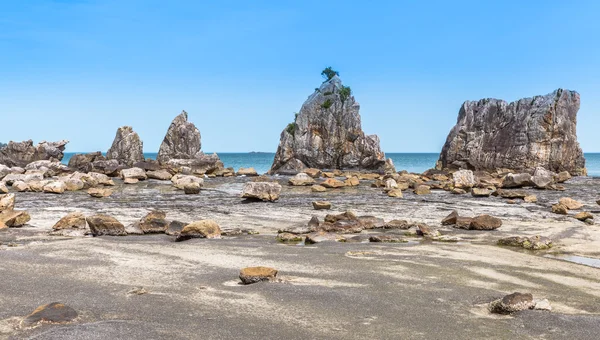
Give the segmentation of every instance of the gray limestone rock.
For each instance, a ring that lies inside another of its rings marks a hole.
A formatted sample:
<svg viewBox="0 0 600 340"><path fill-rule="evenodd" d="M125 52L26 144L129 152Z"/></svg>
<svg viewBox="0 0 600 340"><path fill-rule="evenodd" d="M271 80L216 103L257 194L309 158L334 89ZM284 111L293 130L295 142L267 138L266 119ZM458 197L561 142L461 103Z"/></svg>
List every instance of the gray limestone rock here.
<svg viewBox="0 0 600 340"><path fill-rule="evenodd" d="M23 167L32 162L42 160L52 160L61 161L64 155L65 146L68 142L67 140L63 140L56 142L50 142L42 141L34 147L32 139L27 141L19 142L10 141L6 146L0 148L0 163L10 167Z"/></svg>
<svg viewBox="0 0 600 340"><path fill-rule="evenodd" d="M118 129L114 140L111 147L108 151L106 157L109 160L117 160L119 163L130 167L137 162L144 161L143 150L143 143L137 133L129 126L123 126Z"/></svg>
<svg viewBox="0 0 600 340"><path fill-rule="evenodd" d="M157 159L160 163L166 163L170 160L175 159L192 159L196 158L196 155L201 152L201 137L200 132L193 123L188 121L188 115L186 111L184 111L173 120L168 130L160 147Z"/></svg>

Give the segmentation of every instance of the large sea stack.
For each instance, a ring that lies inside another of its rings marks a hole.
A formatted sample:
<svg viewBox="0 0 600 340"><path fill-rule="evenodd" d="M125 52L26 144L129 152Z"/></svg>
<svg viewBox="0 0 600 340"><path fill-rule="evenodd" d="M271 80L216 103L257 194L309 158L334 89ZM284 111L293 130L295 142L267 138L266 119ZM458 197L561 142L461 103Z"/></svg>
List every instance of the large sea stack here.
<svg viewBox="0 0 600 340"><path fill-rule="evenodd" d="M19 142L10 141L5 147L0 148L0 164L12 167L14 166L23 167L32 162L42 160L53 160L60 161L63 159L65 147L68 142L67 140L63 140L56 142L50 142L42 141L34 147L32 139L27 141Z"/></svg>
<svg viewBox="0 0 600 340"><path fill-rule="evenodd" d="M541 167L556 172L567 171L574 175L582 175L586 173L584 156L577 140L576 129L577 115L580 105L580 97L577 92L559 89L550 94L523 99L510 103L496 99L483 99L477 102L467 101L463 104L459 112L457 123L451 130L443 147L437 166L439 168L462 168L476 170L493 170L501 168L526 171Z"/></svg>
<svg viewBox="0 0 600 340"><path fill-rule="evenodd" d="M359 112L360 106L351 94L349 87L343 86L339 77L335 75L323 83L304 103L294 122L290 124L282 131L279 144L270 173L298 172L306 168L330 169L383 170L385 163L385 156L380 147L379 138L375 135L366 135L362 130Z"/></svg>
<svg viewBox="0 0 600 340"><path fill-rule="evenodd" d="M117 160L121 164L131 167L137 162L144 161L143 148L143 143L137 133L129 126L125 126L118 128L116 135L111 147L108 151L106 157L109 160Z"/></svg>
<svg viewBox="0 0 600 340"><path fill-rule="evenodd" d="M182 111L172 122L168 130L160 147L157 159L160 163L169 167L177 171L189 170L195 174L210 173L223 168L223 164L216 154L208 155L204 154L201 150L201 137L200 132L193 123L188 121L188 115L186 111Z"/></svg>

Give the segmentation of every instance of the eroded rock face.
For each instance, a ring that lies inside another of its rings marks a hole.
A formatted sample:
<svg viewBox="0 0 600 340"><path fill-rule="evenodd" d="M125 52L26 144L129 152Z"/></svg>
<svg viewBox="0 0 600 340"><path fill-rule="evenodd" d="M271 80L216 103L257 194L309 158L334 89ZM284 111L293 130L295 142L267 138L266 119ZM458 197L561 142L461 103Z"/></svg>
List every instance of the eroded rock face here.
<svg viewBox="0 0 600 340"><path fill-rule="evenodd" d="M320 169L366 169L383 171L385 167L385 154L380 150L379 139L376 135L366 136L362 130L359 112L360 107L353 97L349 94L339 78L336 76L326 82L306 100L294 122L282 131L279 146L270 173L280 173L288 171L294 171L298 172L308 167Z"/></svg>
<svg viewBox="0 0 600 340"><path fill-rule="evenodd" d="M14 142L10 141L6 146L0 149L0 163L10 167L23 167L32 162L42 160L52 160L61 161L64 155L63 152L68 141L64 140L56 142L50 142L42 141L34 147L32 139L27 141L19 142Z"/></svg>
<svg viewBox="0 0 600 340"><path fill-rule="evenodd" d="M505 168L517 170L530 170L539 166L554 172L568 171L572 174L585 174L585 160L577 139L576 130L577 113L580 105L580 98L577 92L559 89L550 94L523 99L510 103L495 99L483 99L477 102L465 101L459 112L457 123L450 132L439 159L438 168L458 167L479 170L494 170L498 168Z"/></svg>
<svg viewBox="0 0 600 340"><path fill-rule="evenodd" d="M109 160L115 159L121 164L128 166L133 166L136 162L140 162L144 161L143 150L143 143L137 133L129 126L125 126L118 128L116 135L111 147L107 152L106 158Z"/></svg>
<svg viewBox="0 0 600 340"><path fill-rule="evenodd" d="M196 155L201 152L201 138L200 131L196 128L194 124L188 121L188 115L186 111L182 111L172 122L160 147L157 159L160 163L165 163L172 159L192 159L196 158Z"/></svg>

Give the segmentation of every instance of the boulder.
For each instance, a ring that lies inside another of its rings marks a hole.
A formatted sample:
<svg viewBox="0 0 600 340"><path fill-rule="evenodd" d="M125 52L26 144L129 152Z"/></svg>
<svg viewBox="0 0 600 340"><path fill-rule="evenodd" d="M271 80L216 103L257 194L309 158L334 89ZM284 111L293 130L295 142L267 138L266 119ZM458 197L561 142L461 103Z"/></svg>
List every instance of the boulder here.
<svg viewBox="0 0 600 340"><path fill-rule="evenodd" d="M123 181L124 184L135 184L139 182L139 179L135 178L124 178Z"/></svg>
<svg viewBox="0 0 600 340"><path fill-rule="evenodd" d="M41 160L35 161L30 163L25 166L26 173L42 173L44 177L50 177L59 175L70 171L68 167L59 161L55 160Z"/></svg>
<svg viewBox="0 0 600 340"><path fill-rule="evenodd" d="M357 186L361 183L360 182L359 178L355 176L352 176L348 178L344 181L345 186L351 187L356 186Z"/></svg>
<svg viewBox="0 0 600 340"><path fill-rule="evenodd" d="M276 238L278 242L290 243L294 243L303 242L305 237L306 236L301 235L284 232L283 233L279 233Z"/></svg>
<svg viewBox="0 0 600 340"><path fill-rule="evenodd" d="M116 159L108 160L103 159L101 160L97 160L91 163L89 167L82 171L85 171L103 174L108 176L115 177L119 176L120 172L124 167Z"/></svg>
<svg viewBox="0 0 600 340"><path fill-rule="evenodd" d="M17 181L13 182L12 187L13 188L17 191L20 192L25 192L30 191L30 187L29 184L28 184L23 181Z"/></svg>
<svg viewBox="0 0 600 340"><path fill-rule="evenodd" d="M171 123L158 152L157 159L160 163L164 164L174 159L195 159L201 152L201 137L200 132L193 123L188 121L188 115L186 111L182 111Z"/></svg>
<svg viewBox="0 0 600 340"><path fill-rule="evenodd" d="M121 177L125 180L129 179L146 180L147 178L146 172L142 169L133 167L135 168L130 168L121 170Z"/></svg>
<svg viewBox="0 0 600 340"><path fill-rule="evenodd" d="M6 194L0 195L0 212L7 210L13 210L15 206L15 194L13 193L8 193L10 194Z"/></svg>
<svg viewBox="0 0 600 340"><path fill-rule="evenodd" d="M183 188L185 194L199 194L200 192L201 187L200 183L196 182L191 182L186 184L185 184Z"/></svg>
<svg viewBox="0 0 600 340"><path fill-rule="evenodd" d="M523 198L525 203L537 203L537 196L535 195L528 195Z"/></svg>
<svg viewBox="0 0 600 340"><path fill-rule="evenodd" d="M87 192L89 195L95 198L102 198L107 197L112 195L112 190L103 188L90 188Z"/></svg>
<svg viewBox="0 0 600 340"><path fill-rule="evenodd" d="M50 324L65 324L74 320L78 317L78 313L72 308L64 304L58 302L54 302L49 304L40 306L33 311L33 312L23 319L22 324L26 327L31 327L39 323Z"/></svg>
<svg viewBox="0 0 600 340"><path fill-rule="evenodd" d="M85 184L82 180L70 178L65 178L67 179L61 179L65 186L65 191L76 191L84 189Z"/></svg>
<svg viewBox="0 0 600 340"><path fill-rule="evenodd" d="M323 192L327 191L327 188L323 186L319 185L312 185L311 187L311 191L314 192Z"/></svg>
<svg viewBox="0 0 600 340"><path fill-rule="evenodd" d="M456 195L460 195L468 193L463 189L457 188L455 188L451 190L451 193Z"/></svg>
<svg viewBox="0 0 600 340"><path fill-rule="evenodd" d="M417 195L424 195L429 194L431 193L430 188L430 186L426 185L419 185L412 191Z"/></svg>
<svg viewBox="0 0 600 340"><path fill-rule="evenodd" d="M9 192L9 191L5 183L4 182L0 182L0 194L5 194Z"/></svg>
<svg viewBox="0 0 600 340"><path fill-rule="evenodd" d="M84 214L78 212L74 212L68 214L62 218L57 222L56 222L52 228L53 230L72 229L87 229L87 223Z"/></svg>
<svg viewBox="0 0 600 340"><path fill-rule="evenodd" d="M475 197L488 197L491 195L491 191L486 188L472 188L471 193L472 196Z"/></svg>
<svg viewBox="0 0 600 340"><path fill-rule="evenodd" d="M117 220L113 217L107 215L98 214L91 216L86 218L91 232L94 236L100 236L104 235L115 236L123 236L127 235L124 225Z"/></svg>
<svg viewBox="0 0 600 340"><path fill-rule="evenodd" d="M146 173L148 178L151 179L162 180L166 181L167 180L171 180L173 176L169 171L163 169L161 170L149 171Z"/></svg>
<svg viewBox="0 0 600 340"><path fill-rule="evenodd" d="M263 281L269 281L275 279L278 272L276 269L268 267L264 267L258 266L260 267L249 267L241 269L239 275L240 280L245 284L251 284Z"/></svg>
<svg viewBox="0 0 600 340"><path fill-rule="evenodd" d="M567 171L562 171L557 174L556 175L554 179L557 183L563 183L572 178L571 174Z"/></svg>
<svg viewBox="0 0 600 340"><path fill-rule="evenodd" d="M326 201L316 201L312 202L312 205L315 210L327 210L331 209L331 203Z"/></svg>
<svg viewBox="0 0 600 340"><path fill-rule="evenodd" d="M134 163L144 161L144 145L136 132L129 126L122 126L117 129L117 133L111 147L106 153L106 159L113 159L124 165L131 167Z"/></svg>
<svg viewBox="0 0 600 340"><path fill-rule="evenodd" d="M174 220L174 221L169 222L169 223L165 232L168 235L174 236L178 236L185 226L189 224L189 223Z"/></svg>
<svg viewBox="0 0 600 340"><path fill-rule="evenodd" d="M258 174L254 168L253 167L247 168L245 168L241 167L236 174L238 176L258 176Z"/></svg>
<svg viewBox="0 0 600 340"><path fill-rule="evenodd" d="M453 225L457 223L457 220L459 216L457 212L458 211L452 211L449 215L442 220L441 224L444 225Z"/></svg>
<svg viewBox="0 0 600 340"><path fill-rule="evenodd" d="M185 226L181 231L177 237L175 241L182 241L187 240L193 238L220 238L221 234L221 230L219 226L215 221L211 220L201 220L199 221L193 222Z"/></svg>
<svg viewBox="0 0 600 340"><path fill-rule="evenodd" d="M384 192L388 192L395 189L398 189L398 185L396 181L392 178L388 178L385 182Z"/></svg>
<svg viewBox="0 0 600 340"><path fill-rule="evenodd" d="M224 169L223 164L216 154L208 155L200 152L192 159L171 159L162 164L173 173L180 173L188 175L193 174L197 175L214 174Z"/></svg>
<svg viewBox="0 0 600 340"><path fill-rule="evenodd" d="M503 188L519 188L532 185L532 176L527 173L523 173L515 174L509 173L503 178L502 185Z"/></svg>
<svg viewBox="0 0 600 340"><path fill-rule="evenodd" d="M293 186L303 186L312 185L316 182L315 181L312 177L305 173L298 173L298 174L289 179L289 184Z"/></svg>
<svg viewBox="0 0 600 340"><path fill-rule="evenodd" d="M494 230L502 226L502 221L498 218L487 215L482 215L475 217L471 220L470 224L469 229L474 230Z"/></svg>
<svg viewBox="0 0 600 340"><path fill-rule="evenodd" d="M185 175L177 174L171 178L171 181L176 188L181 189L183 190L186 185L192 183L197 183L202 187L204 183L204 181L202 178L190 175Z"/></svg>
<svg viewBox="0 0 600 340"><path fill-rule="evenodd" d="M241 197L248 199L256 199L264 201L269 201L273 202L279 199L280 194L282 188L280 184L271 182L247 182L244 187Z"/></svg>
<svg viewBox="0 0 600 340"><path fill-rule="evenodd" d="M19 210L5 210L0 213L0 222L9 227L20 227L24 225L31 220L30 214L25 211Z"/></svg>
<svg viewBox="0 0 600 340"><path fill-rule="evenodd" d="M470 188L474 187L477 183L475 179L475 177L472 171L470 170L460 170L458 171L457 171L452 174L453 180L454 188L463 189Z"/></svg>
<svg viewBox="0 0 600 340"><path fill-rule="evenodd" d="M304 103L294 121L282 131L279 144L270 173L276 173L288 171L303 171L306 167L321 169L363 169L383 171L386 167L385 155L380 148L379 138L375 135L367 136L362 130L359 112L360 107L350 92L350 88L343 86L339 76L334 76L322 84Z"/></svg>
<svg viewBox="0 0 600 340"><path fill-rule="evenodd" d="M48 193L61 194L65 191L67 187L64 182L60 181L52 181L44 186L43 189L44 192Z"/></svg>
<svg viewBox="0 0 600 340"><path fill-rule="evenodd" d="M566 207L567 209L572 210L577 210L583 207L583 204L573 199L566 197L564 197L559 199L559 203Z"/></svg>
<svg viewBox="0 0 600 340"><path fill-rule="evenodd" d="M69 160L68 167L75 171L86 172L90 172L93 162L102 160L106 159L99 150L97 152L82 154L78 154L72 155Z"/></svg>
<svg viewBox="0 0 600 340"><path fill-rule="evenodd" d="M537 167L531 179L531 183L537 188L541 189L545 189L549 186L554 183L554 174L551 172L541 167Z"/></svg>
<svg viewBox="0 0 600 340"><path fill-rule="evenodd" d="M24 167L33 162L41 160L51 160L60 161L63 159L65 146L69 141L64 140L56 142L50 142L42 141L34 147L32 139L27 141L19 142L10 141L6 146L0 148L0 163L10 167Z"/></svg>
<svg viewBox="0 0 600 340"><path fill-rule="evenodd" d="M347 185L343 182L334 178L328 178L324 181L320 184L320 185L326 188L341 188L346 186Z"/></svg>
<svg viewBox="0 0 600 340"><path fill-rule="evenodd" d="M317 232L313 232L309 234L306 235L305 242L307 244L316 244L326 242L336 242L343 241L344 237L338 234L336 234L328 233L323 231L319 231Z"/></svg>
<svg viewBox="0 0 600 340"><path fill-rule="evenodd" d="M589 212L585 211L584 212L580 212L576 214L573 216L574 218L583 222L587 221L585 220L590 220L594 218L593 214Z"/></svg>
<svg viewBox="0 0 600 340"><path fill-rule="evenodd" d="M498 240L498 244L504 246L520 247L531 250L540 250L552 248L553 244L549 238L537 235L529 237L525 236L516 236L503 238Z"/></svg>
<svg viewBox="0 0 600 340"><path fill-rule="evenodd" d="M390 197L399 198L403 198L403 194L401 190L399 189L393 189L389 191L388 190L387 195Z"/></svg>
<svg viewBox="0 0 600 340"><path fill-rule="evenodd" d="M11 168L3 164L0 164L0 180L1 180L7 175L11 173Z"/></svg>
<svg viewBox="0 0 600 340"><path fill-rule="evenodd" d="M314 178L318 178L321 176L322 172L321 170L313 168L307 168L302 171L311 177Z"/></svg>
<svg viewBox="0 0 600 340"><path fill-rule="evenodd" d="M552 205L551 209L553 213L565 215L567 215L569 209L564 205L560 203L558 203L553 205Z"/></svg>
<svg viewBox="0 0 600 340"><path fill-rule="evenodd" d="M494 301L490 303L489 307L490 313L503 314L511 314L520 311L528 309L532 309L534 307L534 303L532 294L528 293L524 294L522 293L516 292Z"/></svg>
<svg viewBox="0 0 600 340"><path fill-rule="evenodd" d="M468 101L463 104L458 115L457 123L449 133L438 162L438 168L460 167L478 170L494 170L500 168L520 170L534 169L539 166L554 172L568 171L577 174L584 173L585 161L582 150L577 141L576 129L577 115L580 104L580 97L577 92L559 89L549 95L521 99L511 103L495 99L483 99L477 102Z"/></svg>
<svg viewBox="0 0 600 340"><path fill-rule="evenodd" d="M94 181L90 181L89 179L86 179L86 181L90 182L85 185L86 187L91 186L96 186L91 184L95 181L97 184L95 185L113 186L115 185L114 181L111 178L104 174L92 172L87 173L87 176L93 180Z"/></svg>
<svg viewBox="0 0 600 340"><path fill-rule="evenodd" d="M160 233L164 233L167 229L169 224L166 220L166 213L158 210L154 210L149 213L140 220L134 224L138 228L145 234Z"/></svg>

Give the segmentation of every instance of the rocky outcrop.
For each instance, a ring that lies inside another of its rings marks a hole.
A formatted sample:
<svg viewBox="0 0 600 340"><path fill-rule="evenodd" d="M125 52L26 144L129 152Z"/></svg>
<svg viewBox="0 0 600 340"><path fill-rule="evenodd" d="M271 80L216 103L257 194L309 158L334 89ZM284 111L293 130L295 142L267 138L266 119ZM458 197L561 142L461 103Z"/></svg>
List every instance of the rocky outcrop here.
<svg viewBox="0 0 600 340"><path fill-rule="evenodd" d="M186 111L182 111L172 122L160 147L157 159L160 163L165 163L172 159L192 159L196 158L196 155L201 152L201 138L200 131L196 128L194 124L188 121L188 115Z"/></svg>
<svg viewBox="0 0 600 340"><path fill-rule="evenodd" d="M42 141L34 147L32 139L27 141L19 142L10 142L4 147L0 148L0 163L10 167L23 167L32 162L42 160L52 160L61 161L64 155L65 146L69 142L66 140L55 142L50 142Z"/></svg>
<svg viewBox="0 0 600 340"><path fill-rule="evenodd" d="M360 107L350 92L350 88L343 86L341 80L335 76L329 80L323 83L304 103L294 122L282 131L279 146L270 173L298 172L308 167L320 169L365 169L382 171L386 168L385 155L380 149L379 138L375 135L366 135L362 130L359 112Z"/></svg>
<svg viewBox="0 0 600 340"><path fill-rule="evenodd" d="M144 161L143 150L143 143L137 133L129 126L125 126L118 128L116 135L111 147L107 152L106 158L109 160L116 160L121 164L128 166L133 166L136 162L140 162Z"/></svg>
<svg viewBox="0 0 600 340"><path fill-rule="evenodd" d="M463 104L459 112L457 123L449 133L438 162L438 168L466 168L476 170L494 170L500 168L506 168L516 170L530 170L541 167L553 172L569 171L572 175L585 175L585 160L577 139L576 130L577 115L580 105L580 97L577 92L559 89L550 94L523 99L510 103L496 99L483 99L477 102L467 101Z"/></svg>

